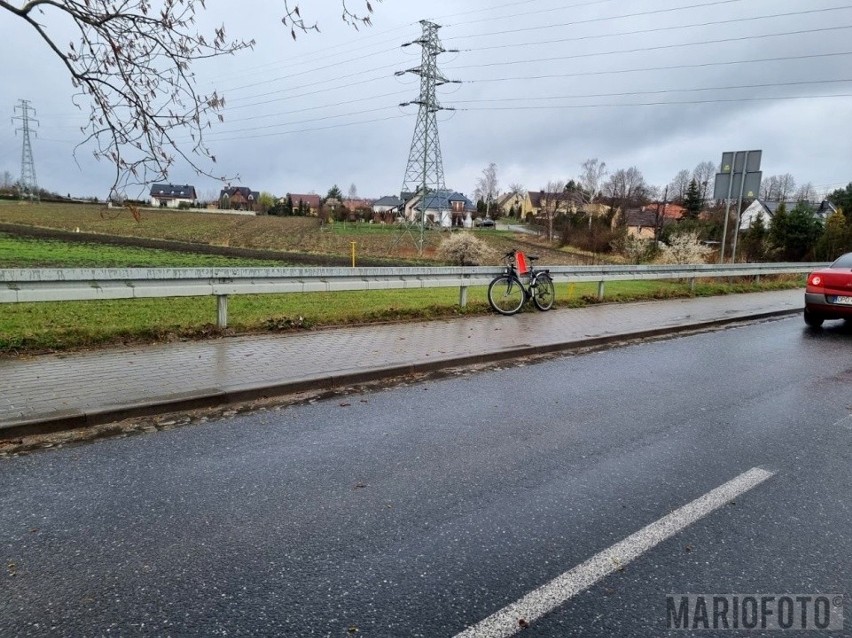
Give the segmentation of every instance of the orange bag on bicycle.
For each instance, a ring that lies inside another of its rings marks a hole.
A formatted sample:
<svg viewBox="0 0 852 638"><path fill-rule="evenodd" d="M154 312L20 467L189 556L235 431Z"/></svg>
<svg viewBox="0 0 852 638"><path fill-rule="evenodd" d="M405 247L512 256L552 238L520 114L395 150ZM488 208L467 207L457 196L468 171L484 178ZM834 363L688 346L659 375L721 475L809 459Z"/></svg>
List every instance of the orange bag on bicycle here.
<svg viewBox="0 0 852 638"><path fill-rule="evenodd" d="M529 262L525 254L518 250L515 254L517 271L519 275L525 275L529 273Z"/></svg>

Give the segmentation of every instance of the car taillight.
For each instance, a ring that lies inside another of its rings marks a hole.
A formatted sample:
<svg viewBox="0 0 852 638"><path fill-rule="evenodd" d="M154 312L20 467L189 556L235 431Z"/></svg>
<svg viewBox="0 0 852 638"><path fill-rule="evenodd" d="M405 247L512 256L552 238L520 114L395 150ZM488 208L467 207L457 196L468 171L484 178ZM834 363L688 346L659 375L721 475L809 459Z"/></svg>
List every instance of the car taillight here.
<svg viewBox="0 0 852 638"><path fill-rule="evenodd" d="M812 275L810 279L809 284L815 286L820 286L822 282L822 278L818 275Z"/></svg>

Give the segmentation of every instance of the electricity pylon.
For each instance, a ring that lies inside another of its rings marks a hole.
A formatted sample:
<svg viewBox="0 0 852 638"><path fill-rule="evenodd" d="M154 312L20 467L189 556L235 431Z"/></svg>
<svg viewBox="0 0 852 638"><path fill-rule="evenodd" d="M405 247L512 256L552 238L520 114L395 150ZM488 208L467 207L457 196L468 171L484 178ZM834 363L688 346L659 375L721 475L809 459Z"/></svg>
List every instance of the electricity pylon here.
<svg viewBox="0 0 852 638"><path fill-rule="evenodd" d="M38 199L38 189L30 136L30 124L39 122L30 116L37 113L28 100L21 99L15 107L15 112L21 110L21 115L14 115L12 119L21 121L21 127L15 130L22 132L22 147L20 184L21 198Z"/></svg>
<svg viewBox="0 0 852 638"><path fill-rule="evenodd" d="M429 194L445 190L444 175L437 120L437 113L442 110L455 110L442 107L437 100L436 91L437 86L453 82L444 77L438 69L437 58L441 53L452 52L442 47L438 35L439 25L426 20L421 20L422 34L420 38L401 46L405 47L419 44L422 48L421 65L417 67L397 72L397 76L411 73L420 76L420 96L415 100L403 103L399 106L419 105L418 114L402 188L403 200L406 192L415 196L420 193L419 237L417 241L418 253L422 254L424 239L426 207L426 201Z"/></svg>

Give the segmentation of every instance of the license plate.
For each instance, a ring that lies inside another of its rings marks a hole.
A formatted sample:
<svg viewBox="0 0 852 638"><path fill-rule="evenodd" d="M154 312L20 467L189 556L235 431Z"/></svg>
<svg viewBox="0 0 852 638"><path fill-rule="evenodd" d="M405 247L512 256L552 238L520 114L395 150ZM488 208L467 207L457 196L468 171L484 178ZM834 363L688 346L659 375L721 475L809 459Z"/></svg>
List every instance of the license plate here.
<svg viewBox="0 0 852 638"><path fill-rule="evenodd" d="M834 299L834 303L839 304L848 305L852 305L852 297L848 296L835 296Z"/></svg>

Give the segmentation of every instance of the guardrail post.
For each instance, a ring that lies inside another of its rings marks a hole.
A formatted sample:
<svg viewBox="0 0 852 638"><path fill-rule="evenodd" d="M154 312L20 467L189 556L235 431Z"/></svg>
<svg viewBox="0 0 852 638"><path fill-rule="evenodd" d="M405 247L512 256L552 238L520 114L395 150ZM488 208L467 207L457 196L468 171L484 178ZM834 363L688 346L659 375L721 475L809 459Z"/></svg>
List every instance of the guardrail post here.
<svg viewBox="0 0 852 638"><path fill-rule="evenodd" d="M598 300L603 300L604 298L605 286L605 280L604 282L603 280L598 282L598 290L597 294Z"/></svg>
<svg viewBox="0 0 852 638"><path fill-rule="evenodd" d="M228 318L228 295L217 295L217 324L218 328L223 329L227 328Z"/></svg>
<svg viewBox="0 0 852 638"><path fill-rule="evenodd" d="M468 286L461 286L459 293L459 306L463 308L467 305L468 290Z"/></svg>
<svg viewBox="0 0 852 638"><path fill-rule="evenodd" d="M756 284L760 284L761 280L761 276L759 272L755 277L755 282Z"/></svg>
<svg viewBox="0 0 852 638"><path fill-rule="evenodd" d="M695 292L696 284L696 277L691 277L693 278L689 278L689 285L690 293L694 293Z"/></svg>

